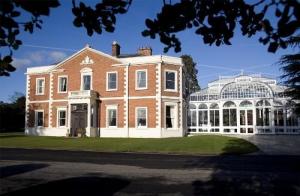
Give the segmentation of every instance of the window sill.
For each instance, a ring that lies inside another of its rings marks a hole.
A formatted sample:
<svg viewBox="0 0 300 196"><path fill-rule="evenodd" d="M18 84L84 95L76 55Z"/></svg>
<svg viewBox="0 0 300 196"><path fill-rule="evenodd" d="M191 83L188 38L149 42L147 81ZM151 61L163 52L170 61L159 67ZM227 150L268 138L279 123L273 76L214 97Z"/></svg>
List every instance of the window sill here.
<svg viewBox="0 0 300 196"><path fill-rule="evenodd" d="M117 91L119 89L106 89L107 92L113 91Z"/></svg>
<svg viewBox="0 0 300 196"><path fill-rule="evenodd" d="M59 94L67 94L68 92L69 91L65 91L61 92L56 92Z"/></svg>
<svg viewBox="0 0 300 196"><path fill-rule="evenodd" d="M144 90L148 90L147 86L146 88L135 88L135 90L139 91Z"/></svg>
<svg viewBox="0 0 300 196"><path fill-rule="evenodd" d="M179 92L176 90L168 89L164 89L165 92Z"/></svg>
<svg viewBox="0 0 300 196"><path fill-rule="evenodd" d="M44 93L42 94L34 94L38 96L45 95Z"/></svg>

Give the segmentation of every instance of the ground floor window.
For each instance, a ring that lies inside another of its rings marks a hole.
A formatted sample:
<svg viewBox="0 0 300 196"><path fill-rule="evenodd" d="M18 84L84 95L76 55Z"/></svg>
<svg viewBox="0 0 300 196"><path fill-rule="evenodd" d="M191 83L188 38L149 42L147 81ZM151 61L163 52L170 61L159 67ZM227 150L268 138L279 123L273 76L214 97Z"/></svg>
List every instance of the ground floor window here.
<svg viewBox="0 0 300 196"><path fill-rule="evenodd" d="M176 124L175 119L176 113L175 106L176 105L166 105L166 128L172 128L176 127L175 122Z"/></svg>
<svg viewBox="0 0 300 196"><path fill-rule="evenodd" d="M108 106L107 109L107 127L117 127L117 106Z"/></svg>
<svg viewBox="0 0 300 196"><path fill-rule="evenodd" d="M270 108L257 108L256 111L256 118L257 126L269 126L270 124L270 117L271 111L270 113Z"/></svg>
<svg viewBox="0 0 300 196"><path fill-rule="evenodd" d="M143 128L147 127L147 108L145 107L140 107L136 108L136 126L139 128Z"/></svg>
<svg viewBox="0 0 300 196"><path fill-rule="evenodd" d="M214 126L219 126L219 110L212 110L208 111L210 112L210 122L211 126L216 127Z"/></svg>
<svg viewBox="0 0 300 196"><path fill-rule="evenodd" d="M35 125L39 127L45 126L44 125L44 111L35 111Z"/></svg>
<svg viewBox="0 0 300 196"><path fill-rule="evenodd" d="M274 112L274 125L277 126L284 126L284 120L283 109L275 109ZM280 132L283 130L279 130L276 132Z"/></svg>
<svg viewBox="0 0 300 196"><path fill-rule="evenodd" d="M66 110L64 109L58 109L58 127L61 127L66 126Z"/></svg>
<svg viewBox="0 0 300 196"><path fill-rule="evenodd" d="M223 125L226 126L237 126L237 122L236 109L223 109Z"/></svg>

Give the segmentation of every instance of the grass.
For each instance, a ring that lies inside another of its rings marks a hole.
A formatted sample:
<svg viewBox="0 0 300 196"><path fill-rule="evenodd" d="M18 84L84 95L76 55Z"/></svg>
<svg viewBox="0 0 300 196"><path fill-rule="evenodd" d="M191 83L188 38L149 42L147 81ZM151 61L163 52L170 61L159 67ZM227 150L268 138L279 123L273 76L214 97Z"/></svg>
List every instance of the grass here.
<svg viewBox="0 0 300 196"><path fill-rule="evenodd" d="M29 148L47 149L70 150L83 150L105 152L134 152L157 153L188 154L203 154L207 155L209 154L213 155L226 154L244 154L258 151L258 148L254 144L242 139L229 137L225 136L209 135L198 136L179 138L148 139L136 138L69 138L59 137L27 136L19 134L0 134L0 147Z"/></svg>

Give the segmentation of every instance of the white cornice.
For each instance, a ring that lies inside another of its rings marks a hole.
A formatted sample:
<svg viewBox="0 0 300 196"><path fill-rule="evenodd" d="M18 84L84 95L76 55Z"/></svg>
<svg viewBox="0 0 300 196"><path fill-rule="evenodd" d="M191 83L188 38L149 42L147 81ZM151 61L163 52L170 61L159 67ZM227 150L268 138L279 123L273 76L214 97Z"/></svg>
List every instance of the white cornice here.
<svg viewBox="0 0 300 196"><path fill-rule="evenodd" d="M161 55L154 55L152 56L144 56L136 57L124 58L120 58L120 59L123 63L124 64L129 64L133 65L140 64L155 64L163 62L163 63L183 66L182 59L178 57L174 57Z"/></svg>

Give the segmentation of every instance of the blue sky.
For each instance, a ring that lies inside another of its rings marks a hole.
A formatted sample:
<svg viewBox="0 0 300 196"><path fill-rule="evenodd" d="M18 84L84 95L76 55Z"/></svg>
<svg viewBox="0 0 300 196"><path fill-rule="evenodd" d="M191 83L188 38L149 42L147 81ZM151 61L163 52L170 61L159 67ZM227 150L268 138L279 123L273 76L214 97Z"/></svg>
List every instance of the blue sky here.
<svg viewBox="0 0 300 196"><path fill-rule="evenodd" d="M140 34L145 28L145 18L154 18L160 9L163 1L157 1L135 0L127 14L118 16L117 19L116 29L114 33L95 34L91 37L87 36L85 28L77 28L72 25L73 17L71 10L71 1L61 1L62 5L58 8L51 11L50 17L43 17L44 22L41 30L36 30L32 35L26 32L22 33L21 38L24 45L18 50L14 52L15 65L18 71L13 72L10 77L0 77L1 90L0 93L0 101L8 101L9 97L15 92L20 92L25 93L25 76L26 68L30 66L40 66L55 63L67 57L88 44L93 48L109 54L111 53L111 44L115 39L121 46L121 53L135 53L140 46L151 46L154 54L163 54L164 45L160 43L158 39L145 38ZM195 29L192 29L178 34L182 44L182 51L179 53L174 53L172 49L165 55L175 56L179 56L183 54L187 54L191 55L197 64L198 74L198 79L201 87L206 87L208 82L218 78L221 75L232 75L239 74L242 70L247 74L259 73L272 78L276 78L282 74L278 66L273 64L279 59L281 55L291 52L290 50L280 50L273 54L267 52L267 47L262 45L258 42L258 36L251 38L242 37L238 31L236 32L231 46L220 46L220 47L204 45L202 38L198 36L194 33ZM97 1L87 1L92 4Z"/></svg>

